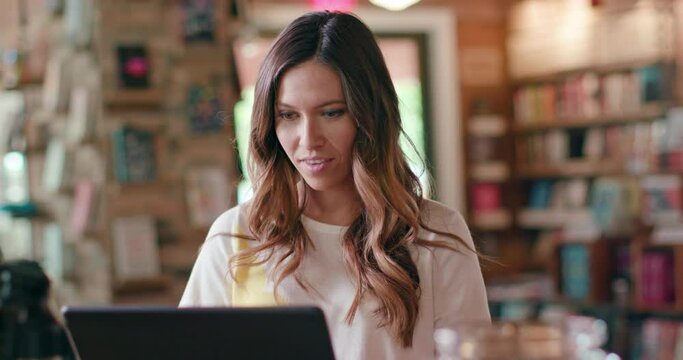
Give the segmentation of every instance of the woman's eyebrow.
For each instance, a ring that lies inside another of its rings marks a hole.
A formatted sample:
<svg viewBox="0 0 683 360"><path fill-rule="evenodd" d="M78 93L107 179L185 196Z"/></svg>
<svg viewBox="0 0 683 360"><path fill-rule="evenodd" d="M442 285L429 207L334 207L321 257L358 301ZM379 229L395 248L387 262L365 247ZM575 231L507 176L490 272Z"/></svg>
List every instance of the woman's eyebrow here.
<svg viewBox="0 0 683 360"><path fill-rule="evenodd" d="M335 104L341 104L346 105L346 102L343 100L330 100L332 101L327 101L320 104L315 107L316 109ZM277 102L276 105L278 107L295 109L297 107L281 102Z"/></svg>
<svg viewBox="0 0 683 360"><path fill-rule="evenodd" d="M316 108L320 108L331 105L336 104L341 104L346 105L345 101L341 100L331 100L333 101L328 101L321 104L316 107Z"/></svg>

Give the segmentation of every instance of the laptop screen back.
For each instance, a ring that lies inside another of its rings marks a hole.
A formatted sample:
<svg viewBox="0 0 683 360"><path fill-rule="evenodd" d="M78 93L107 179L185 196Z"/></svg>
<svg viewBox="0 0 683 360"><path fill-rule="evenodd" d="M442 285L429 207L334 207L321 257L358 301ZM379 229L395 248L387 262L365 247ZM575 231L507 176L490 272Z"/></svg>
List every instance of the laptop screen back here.
<svg viewBox="0 0 683 360"><path fill-rule="evenodd" d="M333 359L333 352L324 316L320 309L311 307L227 308L146 308L115 307L109 308L74 308L66 307L63 311L72 344L82 360L139 359Z"/></svg>

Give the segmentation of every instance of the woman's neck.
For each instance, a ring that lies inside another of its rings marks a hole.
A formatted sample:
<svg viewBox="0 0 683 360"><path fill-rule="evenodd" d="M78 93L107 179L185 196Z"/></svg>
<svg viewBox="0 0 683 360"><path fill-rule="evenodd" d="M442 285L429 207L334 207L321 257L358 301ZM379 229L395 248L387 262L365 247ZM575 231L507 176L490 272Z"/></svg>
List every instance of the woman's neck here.
<svg viewBox="0 0 683 360"><path fill-rule="evenodd" d="M362 203L352 184L349 188L321 191L317 191L309 187L300 186L300 191L306 191L306 206L304 210L304 215L314 220L324 223L335 225L341 225L345 226L350 224L358 216Z"/></svg>

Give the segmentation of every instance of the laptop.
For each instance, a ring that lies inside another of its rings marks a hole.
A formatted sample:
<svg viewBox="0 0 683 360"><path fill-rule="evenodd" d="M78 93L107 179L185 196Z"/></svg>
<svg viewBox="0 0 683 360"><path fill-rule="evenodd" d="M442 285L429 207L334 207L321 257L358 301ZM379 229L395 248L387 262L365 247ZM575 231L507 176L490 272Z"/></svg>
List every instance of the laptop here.
<svg viewBox="0 0 683 360"><path fill-rule="evenodd" d="M254 359L334 359L333 351L324 316L320 309L313 307L224 308L94 307L64 307L62 311L65 319L71 344L80 360L139 359Z"/></svg>

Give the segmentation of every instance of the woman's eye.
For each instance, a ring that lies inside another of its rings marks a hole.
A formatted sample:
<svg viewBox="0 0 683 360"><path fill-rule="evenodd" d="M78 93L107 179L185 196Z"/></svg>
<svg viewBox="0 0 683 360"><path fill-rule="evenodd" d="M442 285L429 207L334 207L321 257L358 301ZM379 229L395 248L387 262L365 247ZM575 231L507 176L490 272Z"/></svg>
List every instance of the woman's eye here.
<svg viewBox="0 0 683 360"><path fill-rule="evenodd" d="M327 117L338 117L342 116L345 112L345 110L341 109L338 109L334 110L328 110L323 112L323 115Z"/></svg>
<svg viewBox="0 0 683 360"><path fill-rule="evenodd" d="M296 114L292 112L280 112L279 115L280 118L284 120L292 120L296 118Z"/></svg>

